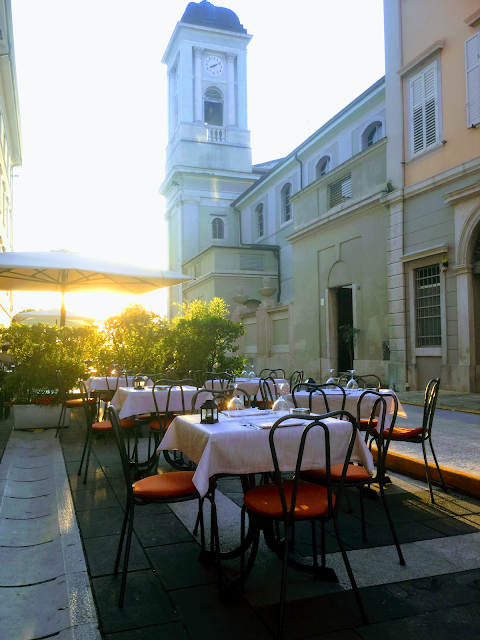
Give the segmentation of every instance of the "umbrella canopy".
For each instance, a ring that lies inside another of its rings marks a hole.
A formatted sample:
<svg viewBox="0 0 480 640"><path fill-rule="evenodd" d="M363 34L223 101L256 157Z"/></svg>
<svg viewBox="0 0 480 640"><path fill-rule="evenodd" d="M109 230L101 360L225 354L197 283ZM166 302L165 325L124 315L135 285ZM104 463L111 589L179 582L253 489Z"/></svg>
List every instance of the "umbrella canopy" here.
<svg viewBox="0 0 480 640"><path fill-rule="evenodd" d="M64 251L52 251L48 252L7 252L0 255L0 290L13 291L53 291L62 293L61 326L65 325L65 314L64 293L69 292L102 292L144 294L160 288L172 286L193 279L187 276L168 271L151 269L130 264L110 262L102 259L87 257L76 253Z"/></svg>
<svg viewBox="0 0 480 640"><path fill-rule="evenodd" d="M45 323L51 325L60 324L61 309L56 309L52 309L20 312L15 315L14 319L21 324L34 325L40 323ZM94 323L96 320L95 318L71 311L66 310L66 317L65 326L74 326L76 327Z"/></svg>

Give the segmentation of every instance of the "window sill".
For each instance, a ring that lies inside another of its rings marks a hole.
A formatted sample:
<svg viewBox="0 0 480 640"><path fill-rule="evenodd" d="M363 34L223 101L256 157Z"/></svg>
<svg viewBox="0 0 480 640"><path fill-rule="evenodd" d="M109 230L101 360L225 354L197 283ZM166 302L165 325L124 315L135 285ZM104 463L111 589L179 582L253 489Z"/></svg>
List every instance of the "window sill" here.
<svg viewBox="0 0 480 640"><path fill-rule="evenodd" d="M436 145L421 153L414 156L404 163L407 165L412 165L429 157L436 154L444 149L444 144L440 143Z"/></svg>
<svg viewBox="0 0 480 640"><path fill-rule="evenodd" d="M282 229L289 226L293 224L293 218L288 221L284 222L281 223L280 228L281 229Z"/></svg>
<svg viewBox="0 0 480 640"><path fill-rule="evenodd" d="M432 347L415 348L415 356L418 357L426 356L435 357L442 357L442 346L436 346Z"/></svg>

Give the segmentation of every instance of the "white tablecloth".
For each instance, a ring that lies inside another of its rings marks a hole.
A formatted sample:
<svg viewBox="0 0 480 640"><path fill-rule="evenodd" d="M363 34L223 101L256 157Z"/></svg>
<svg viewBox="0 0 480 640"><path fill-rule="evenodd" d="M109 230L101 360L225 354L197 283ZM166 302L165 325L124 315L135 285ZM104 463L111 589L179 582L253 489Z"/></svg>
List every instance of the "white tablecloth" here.
<svg viewBox="0 0 480 640"><path fill-rule="evenodd" d="M119 413L119 418L124 418L144 413L155 412L155 405L152 392L152 388L148 388L141 390L137 390L131 387L119 387L112 400L112 403ZM180 389L174 388L171 392L169 406L169 411L183 411ZM191 386L183 386L183 394L186 411L190 411L193 396L198 388ZM155 393L159 410L165 412L168 393L168 389L162 390L157 389ZM207 394L200 394L197 400L197 408L208 398Z"/></svg>
<svg viewBox="0 0 480 640"><path fill-rule="evenodd" d="M100 376L98 377L91 377L86 380L85 383L87 390L89 393L92 389L105 391L109 389L115 391L117 387L117 382L119 386L120 385L126 386L126 381L125 376L115 377L117 376L108 376L108 388L107 385L107 381L105 376ZM128 382L128 386L131 386L133 383L133 376L127 376Z"/></svg>
<svg viewBox="0 0 480 640"><path fill-rule="evenodd" d="M208 490L210 477L221 473L244 474L274 471L269 444L269 429L253 430L246 426L241 426L240 421L220 415L220 421L212 425L200 424L200 415L185 415L174 418L157 451L166 450L180 450L198 466L192 481L202 497ZM299 444L303 426L280 427L275 434L280 467L286 471L294 471L296 463ZM330 430L331 464L337 464L344 461L352 428L349 422L332 419L327 419ZM325 459L323 430L316 438L314 432L318 427L309 433L302 466L303 469L319 469L325 466ZM364 464L369 473L373 473L373 460L361 434L357 434L351 460Z"/></svg>
<svg viewBox="0 0 480 640"><path fill-rule="evenodd" d="M345 410L349 412L356 418L357 414L357 404L360 396L364 391L362 388L357 390L346 390L347 395L346 397ZM342 409L343 394L339 389L325 390L327 397L330 412ZM372 408L378 396L368 394L363 398L361 407L362 411L361 418L369 418L371 413ZM312 397L312 411L319 414L325 413L326 409L323 395L317 391ZM295 392L295 399L299 407L309 407L309 393L306 391ZM385 419L385 428L389 427L391 418L394 410L394 403L391 397L386 396L387 408L387 415ZM406 417L406 413L398 400L398 411L397 416L402 417ZM290 406L294 406L290 393L285 397ZM386 389L385 393L395 393L387 390Z"/></svg>

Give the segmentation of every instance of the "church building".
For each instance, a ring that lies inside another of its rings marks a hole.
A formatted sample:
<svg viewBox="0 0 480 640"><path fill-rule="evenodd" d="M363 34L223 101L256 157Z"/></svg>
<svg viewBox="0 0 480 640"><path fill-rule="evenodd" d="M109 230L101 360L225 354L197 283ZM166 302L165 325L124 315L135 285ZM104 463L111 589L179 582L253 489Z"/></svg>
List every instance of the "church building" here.
<svg viewBox="0 0 480 640"><path fill-rule="evenodd" d="M247 117L247 77L246 50L251 37L233 11L204 1L189 3L171 38L163 59L169 78L169 133L165 178L159 192L165 197L169 239L169 268L196 278L170 290L170 304L184 300L222 298L229 304L233 319L244 323L246 331L240 342L240 351L257 369L282 367L287 373L299 368L317 380L326 380L330 370L377 374L391 389L422 389L430 377L442 377L444 388L480 392L479 314L477 248L480 227L479 174L479 128L465 127L462 146L449 155L442 133L457 116L466 87L455 87L458 101L441 111L441 56L450 55L458 62L458 52L439 46L438 32L453 33L446 41L459 51L467 39L471 50L478 45L478 16L458 16L457 25L432 6L432 23L428 31L398 40L398 33L415 24L417 3L386 2L386 77L378 80L284 158L253 166ZM414 130L415 151L409 152L410 117L418 124L420 111L406 103L412 90L426 120L423 144ZM432 139L430 85L422 69L435 64L436 120ZM456 270L456 226L469 224L461 270ZM431 189L444 158L448 161L440 191ZM438 41L426 45L423 57L415 59L419 43L435 36ZM470 77L470 96L480 89L480 72ZM447 70L458 85L459 70L446 64L443 82L447 85ZM421 205L433 210L426 227L422 225ZM410 90L409 78L421 78L423 85ZM461 339L454 332L461 323L465 334ZM460 311L456 298L459 285L463 307Z"/></svg>

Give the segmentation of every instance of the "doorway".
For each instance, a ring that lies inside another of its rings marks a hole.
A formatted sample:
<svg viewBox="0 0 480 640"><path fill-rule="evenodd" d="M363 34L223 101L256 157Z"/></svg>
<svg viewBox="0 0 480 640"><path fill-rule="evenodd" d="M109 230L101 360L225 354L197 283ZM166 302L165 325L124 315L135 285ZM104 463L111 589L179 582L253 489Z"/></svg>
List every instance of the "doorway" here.
<svg viewBox="0 0 480 640"><path fill-rule="evenodd" d="M352 285L338 288L336 293L337 297L337 325L338 347L338 372L344 372L353 368L353 340L349 343L341 336L340 327L349 326L353 326L353 310Z"/></svg>

